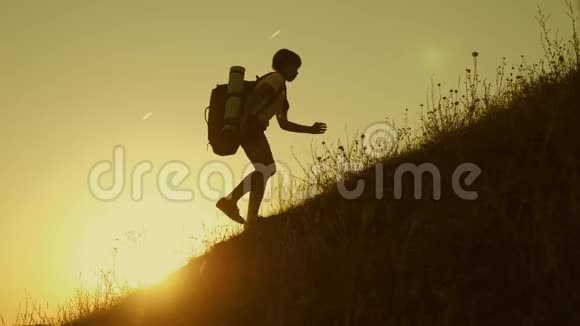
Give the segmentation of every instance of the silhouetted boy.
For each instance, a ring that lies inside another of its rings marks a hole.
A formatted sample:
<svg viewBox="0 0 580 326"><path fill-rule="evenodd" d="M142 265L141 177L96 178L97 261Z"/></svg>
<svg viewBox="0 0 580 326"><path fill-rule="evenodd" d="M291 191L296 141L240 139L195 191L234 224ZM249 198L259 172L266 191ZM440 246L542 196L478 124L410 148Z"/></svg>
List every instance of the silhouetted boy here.
<svg viewBox="0 0 580 326"><path fill-rule="evenodd" d="M228 196L221 198L215 205L234 221L241 223L246 227L251 226L264 218L258 216L259 208L264 194L265 186L268 180L276 171L276 167L269 144L264 132L267 128L272 117L276 116L279 126L284 130L300 133L323 134L327 128L325 123L317 122L310 126L302 125L288 121L287 116L289 106L286 96L286 81L291 82L295 79L302 63L299 55L287 49L281 49L273 55L272 66L274 72L259 80L247 102L242 120L242 133L241 146L255 169L242 180ZM240 216L237 201L250 190L250 196L246 221ZM268 107L263 107L273 95L275 98Z"/></svg>

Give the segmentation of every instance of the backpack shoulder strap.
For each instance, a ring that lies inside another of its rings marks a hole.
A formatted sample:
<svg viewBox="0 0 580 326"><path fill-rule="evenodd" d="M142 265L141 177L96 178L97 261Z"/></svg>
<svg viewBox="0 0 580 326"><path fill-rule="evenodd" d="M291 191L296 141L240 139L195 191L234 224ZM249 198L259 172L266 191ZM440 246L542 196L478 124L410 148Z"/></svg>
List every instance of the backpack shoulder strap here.
<svg viewBox="0 0 580 326"><path fill-rule="evenodd" d="M256 75L256 81L258 81L276 72L270 72L268 73L267 73L261 76Z"/></svg>
<svg viewBox="0 0 580 326"><path fill-rule="evenodd" d="M270 97L266 103L262 106L258 112L254 113L256 115L264 108L270 106L273 102L279 95L282 91L286 89L286 83L284 82L283 86L278 89L275 93L275 94ZM269 75L270 75L276 72L269 72L264 75L260 76L256 75L256 84L257 86L257 82Z"/></svg>
<svg viewBox="0 0 580 326"><path fill-rule="evenodd" d="M284 82L283 86L278 89L275 93L275 94L270 97L266 103L261 109L263 110L265 108L269 107L273 102L281 93L286 87L286 86Z"/></svg>

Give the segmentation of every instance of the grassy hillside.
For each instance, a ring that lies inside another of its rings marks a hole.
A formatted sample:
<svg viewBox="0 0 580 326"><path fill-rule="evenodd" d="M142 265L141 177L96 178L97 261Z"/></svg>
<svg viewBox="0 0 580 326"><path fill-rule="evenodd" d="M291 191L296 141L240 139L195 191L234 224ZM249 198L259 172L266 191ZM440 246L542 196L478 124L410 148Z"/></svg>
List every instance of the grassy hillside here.
<svg viewBox="0 0 580 326"><path fill-rule="evenodd" d="M549 74L520 88L507 107L491 105L475 122L433 135L422 144L383 161L384 199L376 199L374 192L376 165L346 182L349 186L361 177L368 185L362 197L352 200L346 199L334 188L282 213L273 216L263 225L217 244L204 256L193 259L188 266L177 272L159 289L132 296L112 310L78 321L74 325L488 325L580 325L580 319L580 236L580 138L577 133L580 125L580 75L576 68L551 79ZM404 179L403 199L395 199L393 193L393 174L397 166L408 162L419 164L430 161L441 170L441 200L432 199L430 176L424 177L423 199L413 199L412 177ZM477 200L463 200L454 194L450 176L458 164L471 162L481 167L481 175L467 189L478 192Z"/></svg>

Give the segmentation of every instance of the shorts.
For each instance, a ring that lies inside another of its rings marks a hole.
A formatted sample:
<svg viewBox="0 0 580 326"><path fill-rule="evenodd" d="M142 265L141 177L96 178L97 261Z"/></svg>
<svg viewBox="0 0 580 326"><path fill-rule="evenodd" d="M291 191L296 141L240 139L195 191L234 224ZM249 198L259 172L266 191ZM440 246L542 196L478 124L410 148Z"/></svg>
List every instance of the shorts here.
<svg viewBox="0 0 580 326"><path fill-rule="evenodd" d="M268 141L264 132L264 128L250 128L246 134L242 136L240 145L249 159L257 170L262 168L264 166L268 167L272 173L275 172L275 165L271 149Z"/></svg>

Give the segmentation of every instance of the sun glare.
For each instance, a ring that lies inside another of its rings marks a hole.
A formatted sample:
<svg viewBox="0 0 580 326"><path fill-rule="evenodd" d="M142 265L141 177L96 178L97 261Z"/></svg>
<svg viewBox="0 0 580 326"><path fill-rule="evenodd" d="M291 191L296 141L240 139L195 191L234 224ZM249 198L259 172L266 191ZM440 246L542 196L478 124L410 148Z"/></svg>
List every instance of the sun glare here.
<svg viewBox="0 0 580 326"><path fill-rule="evenodd" d="M193 212L203 212L204 208L194 209L194 205L174 205L162 202L154 203L140 203L132 203L117 207L112 207L94 217L86 226L78 252L77 269L81 270L83 286L90 289L96 288L101 282L101 271L111 271L118 282L126 284L133 288L148 287L159 283L170 273L185 265L190 257L201 250L216 226L208 225L204 227L199 223L203 220L194 216Z"/></svg>

